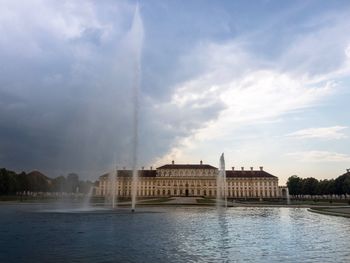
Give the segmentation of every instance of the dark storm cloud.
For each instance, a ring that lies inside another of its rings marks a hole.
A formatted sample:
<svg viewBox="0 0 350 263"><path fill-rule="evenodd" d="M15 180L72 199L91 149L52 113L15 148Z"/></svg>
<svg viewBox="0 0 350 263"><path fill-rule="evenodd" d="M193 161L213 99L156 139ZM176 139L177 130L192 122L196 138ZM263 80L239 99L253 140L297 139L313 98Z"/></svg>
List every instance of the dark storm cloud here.
<svg viewBox="0 0 350 263"><path fill-rule="evenodd" d="M0 33L4 37L0 39L0 106L0 166L18 170L39 169L53 176L74 171L86 177L94 178L117 164L121 166L130 166L131 137L132 133L132 105L131 90L134 74L127 35L130 28L135 5L128 2L105 1L98 5L93 2L55 2L35 1L30 3L3 3ZM190 106L180 108L170 102L172 93L177 83L192 74L194 69L181 69L181 54L187 53L192 41L183 46L184 50L160 40L155 31L146 28L146 34L142 57L142 81L140 99L140 149L139 166L145 165L168 151L180 137L186 136L205 123L208 119L215 118L223 106L216 101L200 110ZM145 16L150 10L148 6L144 6ZM172 35L168 33L164 37Z"/></svg>
<svg viewBox="0 0 350 263"><path fill-rule="evenodd" d="M51 13L53 21L57 18L65 19L67 23L78 20L76 27L69 25L56 28L55 22L47 21L48 25L40 25L19 6L8 6L7 11L13 15L6 21L2 21L2 25L9 28L2 27L2 33L9 33L1 41L0 58L2 62L0 77L0 165L19 170L24 169L40 169L53 174L75 170L85 172L89 175L102 169L108 169L111 162L127 160L131 112L129 87L131 82L130 66L128 62L128 52L123 43L122 35L117 28L101 23L98 19L98 13L83 12L87 5L83 3L80 10L75 6L71 16L64 6L58 6L58 12ZM50 12L51 8L42 3L39 9ZM11 31L11 26L18 22L18 27Z"/></svg>
<svg viewBox="0 0 350 263"><path fill-rule="evenodd" d="M56 3L52 6L40 1L28 6L16 3L3 5L0 32L4 37L0 40L0 58L1 62L0 84L0 166L18 170L40 169L52 175L75 171L94 178L99 173L108 169L115 163L122 165L130 165L130 146L132 126L131 88L134 76L130 61L131 54L128 49L129 44L125 38L131 23L134 7L124 3L117 5L109 2L96 6L89 2L69 5ZM153 128L157 128L156 133L161 133L161 126L154 126L154 122L142 122L142 129L149 132L140 134L148 139L141 138L141 147L151 147L141 158L141 162L150 161L158 152L157 140L152 139L155 135ZM141 115L152 116L150 109L141 98L142 110ZM42 20L36 16L34 10L45 15ZM167 141L160 141L164 146L171 137L167 137Z"/></svg>

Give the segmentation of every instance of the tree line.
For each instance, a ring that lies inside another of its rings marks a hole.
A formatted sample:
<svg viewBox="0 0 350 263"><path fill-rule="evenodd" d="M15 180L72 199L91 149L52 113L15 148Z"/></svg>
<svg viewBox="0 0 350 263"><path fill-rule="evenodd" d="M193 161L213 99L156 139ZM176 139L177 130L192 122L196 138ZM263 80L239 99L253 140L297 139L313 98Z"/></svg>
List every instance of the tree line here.
<svg viewBox="0 0 350 263"><path fill-rule="evenodd" d="M335 179L330 179L318 180L312 177L305 178L301 178L296 175L294 175L288 178L287 185L290 195L297 196L295 197L306 195L336 195L340 196L345 195L350 195L350 171L340 176Z"/></svg>
<svg viewBox="0 0 350 263"><path fill-rule="evenodd" d="M28 173L23 172L19 173L5 169L6 168L0 168L0 195L11 195L26 191L33 192L55 192L78 193L88 193L93 184L91 181L86 181L80 180L78 175L74 173L71 173L66 176L61 176L54 178L50 178L43 174L37 171L35 171Z"/></svg>

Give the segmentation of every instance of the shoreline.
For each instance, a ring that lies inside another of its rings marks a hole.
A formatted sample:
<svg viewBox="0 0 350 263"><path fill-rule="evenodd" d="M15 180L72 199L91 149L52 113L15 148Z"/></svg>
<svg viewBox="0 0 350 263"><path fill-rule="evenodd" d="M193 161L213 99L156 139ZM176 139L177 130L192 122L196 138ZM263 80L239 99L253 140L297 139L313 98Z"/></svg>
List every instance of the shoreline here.
<svg viewBox="0 0 350 263"><path fill-rule="evenodd" d="M324 210L327 209L349 209L349 213L346 217L350 217L350 205L341 204L327 205L300 204L289 204L291 205L283 204L273 204L241 203L229 203L227 207L230 208L240 207L254 208L252 207L271 208L307 208L311 212L333 215L338 215L342 216L340 212L335 212ZM136 205L139 207L153 207L151 206L160 207L160 206L167 207L182 207L180 206L189 207L189 206L196 207L214 207L217 205L214 203L207 203L203 202L191 203L182 203L154 202L141 201ZM0 201L0 205L7 205L5 204L14 205L19 205L42 204L46 204L65 203L55 200L36 200L38 201L30 200L25 201L13 200L7 201ZM122 208L128 207L132 204L128 202L122 202L116 206ZM92 202L90 207L100 207L105 206L104 203L96 203ZM82 202L71 202L72 205L76 204L80 204Z"/></svg>
<svg viewBox="0 0 350 263"><path fill-rule="evenodd" d="M349 206L345 207L345 206L343 207L324 207L326 208L318 207L309 208L307 209L309 212L316 213L325 215L336 216L345 217L350 218L350 208Z"/></svg>

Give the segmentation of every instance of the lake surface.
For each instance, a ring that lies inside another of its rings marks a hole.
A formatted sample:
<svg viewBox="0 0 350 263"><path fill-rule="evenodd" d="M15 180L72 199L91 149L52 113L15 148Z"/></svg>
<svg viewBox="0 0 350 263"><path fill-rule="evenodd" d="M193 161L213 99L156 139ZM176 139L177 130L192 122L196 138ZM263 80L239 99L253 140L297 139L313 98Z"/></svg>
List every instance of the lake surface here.
<svg viewBox="0 0 350 263"><path fill-rule="evenodd" d="M18 205L0 204L0 262L195 262L350 262L350 219L311 213L301 208L231 208L219 212L214 208L192 207L181 207L139 208L138 213L98 211L94 213L57 213L46 210L54 208L47 205L28 204Z"/></svg>

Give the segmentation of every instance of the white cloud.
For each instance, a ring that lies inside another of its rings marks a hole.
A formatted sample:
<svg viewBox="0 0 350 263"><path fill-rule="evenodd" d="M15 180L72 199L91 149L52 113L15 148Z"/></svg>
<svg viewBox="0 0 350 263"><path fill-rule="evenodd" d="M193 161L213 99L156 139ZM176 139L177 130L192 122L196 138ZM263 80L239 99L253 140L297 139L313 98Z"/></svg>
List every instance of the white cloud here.
<svg viewBox="0 0 350 263"><path fill-rule="evenodd" d="M325 151L300 151L302 152L298 152L288 153L287 155L295 158L303 162L349 162L350 160L350 155L341 153Z"/></svg>
<svg viewBox="0 0 350 263"><path fill-rule="evenodd" d="M301 110L318 104L326 97L333 93L336 87L330 80L317 85L310 85L307 79L300 78L272 68L264 69L259 68L259 61L255 61L242 49L238 49L234 42L222 46L216 45L214 51L211 44L205 52L202 46L198 56L205 56L210 53L210 57L201 58L208 63L208 71L188 81L177 86L170 102L162 106L171 105L184 113L185 118L201 115L206 121L197 126L191 133L179 140L177 146L173 148L164 156L158 160L165 161L172 159L184 159L192 155L191 152L204 141L217 141L217 148L223 147L222 141L231 138L237 128L246 125L252 125L276 120L285 114ZM221 109L217 107L217 114L205 119L206 111L202 109L209 109L211 104L222 105ZM233 59L236 53L238 58ZM192 116L193 111L197 112Z"/></svg>
<svg viewBox="0 0 350 263"><path fill-rule="evenodd" d="M339 139L347 138L347 137L342 131L348 127L342 126L333 126L331 127L311 128L299 130L288 134L285 136L301 139L310 139L314 138L319 139L324 139L328 140Z"/></svg>
<svg viewBox="0 0 350 263"><path fill-rule="evenodd" d="M291 43L283 49L280 56L268 61L252 52L243 43L258 39L254 39L226 42L222 44L206 43L201 43L199 47L191 52L184 61L194 67L200 65L200 72L191 79L176 86L170 102L162 104L164 108L171 106L184 114L185 118L191 119L201 117L204 121L182 137L178 138L177 143L168 153L156 160L160 162L176 159L185 160L199 152L219 152L223 150L232 148L232 143L235 139L237 128L248 125L254 129L258 130L261 123L272 122L276 120L283 120L286 114L301 112L310 107L317 107L337 91L341 78L349 75L350 64L347 55L343 51L348 44L349 38L344 32L349 32L347 16L332 16L326 27L320 26L317 30L299 35ZM345 138L344 134L340 132L343 127L339 126L314 130L303 130L293 136L313 136L319 138ZM216 108L217 112L205 119L206 110L212 102L223 107ZM195 109L196 114L192 115Z"/></svg>
<svg viewBox="0 0 350 263"><path fill-rule="evenodd" d="M313 30L307 33L296 35L294 41L291 41L289 45L282 54L280 59L281 67L291 72L294 72L302 77L305 76L311 81L317 81L324 80L324 77L330 74L334 77L337 75L340 76L348 75L350 68L349 62L344 52L347 48L349 44L350 25L348 17L348 12L336 12L332 13L329 13L323 16L317 17L316 27L313 27Z"/></svg>
<svg viewBox="0 0 350 263"><path fill-rule="evenodd" d="M345 50L345 53L348 59L350 59L350 43Z"/></svg>

